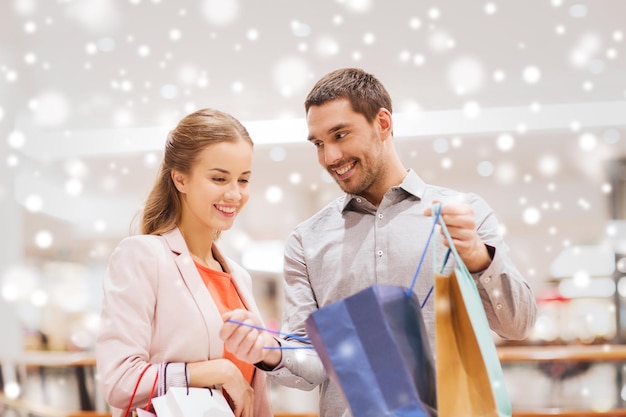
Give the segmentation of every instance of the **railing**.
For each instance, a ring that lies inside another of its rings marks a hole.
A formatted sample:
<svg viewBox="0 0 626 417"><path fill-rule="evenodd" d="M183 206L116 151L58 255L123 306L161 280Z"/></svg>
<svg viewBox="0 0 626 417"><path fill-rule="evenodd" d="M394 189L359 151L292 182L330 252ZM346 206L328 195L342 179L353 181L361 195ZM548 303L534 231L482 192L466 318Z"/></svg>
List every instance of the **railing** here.
<svg viewBox="0 0 626 417"><path fill-rule="evenodd" d="M498 357L503 364L510 363L573 362L619 362L626 361L626 345L589 345L585 346L579 345L547 346L520 346L498 347ZM534 410L514 410L513 417L588 417L592 416L603 417L621 417L626 416L626 409L616 409L601 411L555 408Z"/></svg>
<svg viewBox="0 0 626 417"><path fill-rule="evenodd" d="M95 359L91 353L75 352L26 351L18 356L10 358L2 358L0 364L4 367L12 366L16 369L15 377L17 382L23 382L29 377L29 373L37 372L42 384L46 384L46 379L50 377L49 370L68 370L75 380L79 404L78 410L64 407L51 405L29 399L25 397L11 398L5 392L5 384L10 381L0 381L0 406L17 411L25 415L32 415L42 417L107 417L111 414L106 410L106 406L97 395L98 391L95 387Z"/></svg>
<svg viewBox="0 0 626 417"><path fill-rule="evenodd" d="M105 406L97 394L99 390L95 386L95 359L91 353L43 352L26 352L18 357L1 360L11 363L16 367L18 376L27 369L68 368L74 373L80 405L79 410L72 410L39 403L21 398L9 398L3 393L4 387L0 378L0 406L20 411L25 415L43 417L111 417ZM606 345L576 346L569 345L565 346L530 346L498 347L498 355L502 363L532 363L564 361L619 362L626 361L626 345ZM571 410L555 408L536 410L514 410L513 417L582 417L586 416L609 417L626 417L626 409L617 409L605 411L579 410ZM315 413L308 414L276 413L274 417L318 417Z"/></svg>
<svg viewBox="0 0 626 417"><path fill-rule="evenodd" d="M501 362L535 362L558 361L626 361L626 345L588 345L584 346L580 345L546 346L520 346L498 347L498 355Z"/></svg>

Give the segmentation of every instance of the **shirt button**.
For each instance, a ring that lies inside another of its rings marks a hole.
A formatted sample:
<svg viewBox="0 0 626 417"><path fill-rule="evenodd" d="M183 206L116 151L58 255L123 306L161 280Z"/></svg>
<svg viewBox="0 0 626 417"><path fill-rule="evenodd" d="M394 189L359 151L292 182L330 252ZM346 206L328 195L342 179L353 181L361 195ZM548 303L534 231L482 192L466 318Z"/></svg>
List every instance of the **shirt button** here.
<svg viewBox="0 0 626 417"><path fill-rule="evenodd" d="M379 213L378 216L379 219L383 219L383 217L384 217L382 213Z"/></svg>
<svg viewBox="0 0 626 417"><path fill-rule="evenodd" d="M296 384L300 384L301 383L301 379L296 379L295 382Z"/></svg>
<svg viewBox="0 0 626 417"><path fill-rule="evenodd" d="M487 283L489 283L491 279L491 277L487 276L489 277L484 278L484 282Z"/></svg>
<svg viewBox="0 0 626 417"><path fill-rule="evenodd" d="M501 308L503 307L502 304L497 304L496 307L497 310L503 309Z"/></svg>
<svg viewBox="0 0 626 417"><path fill-rule="evenodd" d="M382 250L378 250L377 253L377 254L380 258L383 254L383 251Z"/></svg>
<svg viewBox="0 0 626 417"><path fill-rule="evenodd" d="M362 199L360 198L356 198L356 201L359 203L363 202L362 201Z"/></svg>

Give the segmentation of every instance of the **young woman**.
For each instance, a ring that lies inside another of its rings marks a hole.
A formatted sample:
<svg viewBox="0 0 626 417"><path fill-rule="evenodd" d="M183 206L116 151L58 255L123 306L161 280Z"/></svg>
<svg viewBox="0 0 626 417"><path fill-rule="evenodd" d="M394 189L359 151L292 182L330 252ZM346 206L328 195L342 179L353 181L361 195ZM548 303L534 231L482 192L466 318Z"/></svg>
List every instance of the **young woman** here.
<svg viewBox="0 0 626 417"><path fill-rule="evenodd" d="M112 409L114 417L123 415L136 389L130 410L148 404L155 383L163 390L173 386L221 387L237 417L272 417L264 373L237 359L227 350L219 337L223 313L236 309L246 309L259 319L260 314L253 298L251 277L243 268L220 253L216 241L222 231L231 228L238 213L248 201L253 149L253 143L248 133L239 121L230 115L213 109L202 109L183 118L168 136L158 177L147 199L141 218L141 234L124 238L111 255L103 285L104 293L101 328L96 347L97 365L106 401Z"/></svg>

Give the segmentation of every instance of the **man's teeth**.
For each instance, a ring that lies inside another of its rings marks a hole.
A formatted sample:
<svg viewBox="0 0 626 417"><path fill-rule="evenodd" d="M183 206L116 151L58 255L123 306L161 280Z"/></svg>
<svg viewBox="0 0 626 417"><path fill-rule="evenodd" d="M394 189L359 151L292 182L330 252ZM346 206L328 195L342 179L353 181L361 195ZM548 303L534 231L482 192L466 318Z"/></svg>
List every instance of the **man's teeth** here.
<svg viewBox="0 0 626 417"><path fill-rule="evenodd" d="M349 171L353 166L353 164L351 164L349 165L344 167L336 170L335 172L339 175L342 175Z"/></svg>

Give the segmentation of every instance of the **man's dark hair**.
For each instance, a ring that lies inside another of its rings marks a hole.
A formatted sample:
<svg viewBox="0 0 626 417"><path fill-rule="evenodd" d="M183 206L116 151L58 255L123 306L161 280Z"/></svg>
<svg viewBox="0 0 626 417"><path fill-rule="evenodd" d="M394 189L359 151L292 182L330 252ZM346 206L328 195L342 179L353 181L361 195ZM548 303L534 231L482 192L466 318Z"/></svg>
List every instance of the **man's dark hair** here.
<svg viewBox="0 0 626 417"><path fill-rule="evenodd" d="M388 92L379 80L371 74L357 68L344 68L330 72L319 80L314 86L305 99L305 111L307 112L311 106L318 106L337 99L344 98L349 101L354 111L363 115L368 122L372 123L380 108L385 108L392 114L392 101Z"/></svg>

